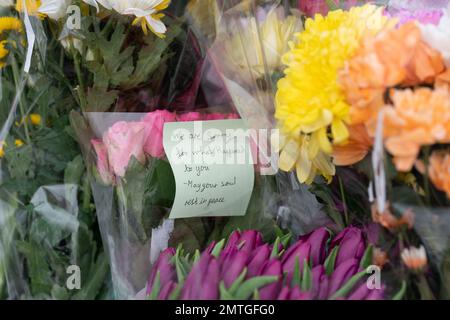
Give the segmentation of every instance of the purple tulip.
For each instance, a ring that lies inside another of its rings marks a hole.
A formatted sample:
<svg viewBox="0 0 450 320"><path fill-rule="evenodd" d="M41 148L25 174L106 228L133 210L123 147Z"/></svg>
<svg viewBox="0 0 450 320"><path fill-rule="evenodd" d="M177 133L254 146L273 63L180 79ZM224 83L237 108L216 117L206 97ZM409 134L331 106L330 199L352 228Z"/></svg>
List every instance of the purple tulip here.
<svg viewBox="0 0 450 320"><path fill-rule="evenodd" d="M290 294L290 287L285 286L285 287L282 288L276 300L289 300Z"/></svg>
<svg viewBox="0 0 450 320"><path fill-rule="evenodd" d="M355 259L359 261L362 257L366 248L365 241L361 230L355 227L348 227L339 233L334 239L331 243L330 252L335 246L339 245L339 250L336 259L335 265L338 266L342 263L349 259Z"/></svg>
<svg viewBox="0 0 450 320"><path fill-rule="evenodd" d="M261 271L260 276L279 276L278 280L265 286L259 290L260 300L274 300L278 296L281 289L282 283L282 266L280 261L276 259L273 259L266 262Z"/></svg>
<svg viewBox="0 0 450 320"><path fill-rule="evenodd" d="M232 247L236 246L240 248L240 249L249 253L254 250L258 247L264 244L261 233L254 230L248 230L242 232L236 231L231 235L227 244L226 247Z"/></svg>
<svg viewBox="0 0 450 320"><path fill-rule="evenodd" d="M312 259L313 266L324 263L325 257L325 249L327 242L330 238L330 234L327 229L323 227L316 230L305 236L301 237L301 241L302 240L309 243L311 247L310 255Z"/></svg>
<svg viewBox="0 0 450 320"><path fill-rule="evenodd" d="M358 272L359 266L359 261L355 259L349 259L339 265L334 271L330 278L329 284L328 295L330 297L338 290L344 285L345 285L348 280Z"/></svg>
<svg viewBox="0 0 450 320"><path fill-rule="evenodd" d="M263 266L268 259L270 258L271 252L272 251L270 246L266 244L264 244L256 249L252 254L250 257L247 267L248 269L247 274L247 278L249 278L254 277L259 275Z"/></svg>
<svg viewBox="0 0 450 320"><path fill-rule="evenodd" d="M158 300L168 300L170 295L177 286L177 283L173 282L174 281L170 281L162 285L162 286L158 296Z"/></svg>
<svg viewBox="0 0 450 320"><path fill-rule="evenodd" d="M291 288L286 286L281 289L279 296L278 294L277 300L312 300L312 297L310 293L301 291L298 287Z"/></svg>
<svg viewBox="0 0 450 320"><path fill-rule="evenodd" d="M220 279L220 270L218 262L216 258L208 253L203 253L198 262L193 267L186 279L181 294L181 300L217 300L219 296L218 290Z"/></svg>
<svg viewBox="0 0 450 320"><path fill-rule="evenodd" d="M283 255L282 260L282 264L283 272L287 273L287 280L289 284L292 280L292 277L294 272L297 261L298 261L301 273L305 262L305 260L308 264L310 256L311 246L308 242L306 242L300 239L300 240L289 248Z"/></svg>
<svg viewBox="0 0 450 320"><path fill-rule="evenodd" d="M383 299L383 289L369 289L366 283L364 282L355 290L351 293L349 295L347 298L349 300L379 300Z"/></svg>
<svg viewBox="0 0 450 320"><path fill-rule="evenodd" d="M158 271L160 275L160 283L162 287L167 283L174 281L176 281L176 272L174 267L171 261L176 252L174 248L168 248L161 253L152 269L147 285L147 289L146 292L148 296L151 293L154 282L156 278Z"/></svg>
<svg viewBox="0 0 450 320"><path fill-rule="evenodd" d="M219 257L219 263L221 271L221 278L224 282L226 287L230 287L243 271L247 264L248 258L249 256L247 252L240 250L236 247L226 247L221 253Z"/></svg>

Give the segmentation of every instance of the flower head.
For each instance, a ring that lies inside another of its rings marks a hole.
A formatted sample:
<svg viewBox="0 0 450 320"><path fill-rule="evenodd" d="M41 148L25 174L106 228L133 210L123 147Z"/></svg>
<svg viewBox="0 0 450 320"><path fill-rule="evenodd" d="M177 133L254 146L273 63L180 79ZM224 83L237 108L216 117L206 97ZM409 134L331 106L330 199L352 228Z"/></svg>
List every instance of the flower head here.
<svg viewBox="0 0 450 320"><path fill-rule="evenodd" d="M163 130L165 122L176 122L176 115L165 110L158 110L147 114L142 120L146 126L146 136L144 146L144 151L151 156L156 158L160 158L164 156L163 139Z"/></svg>
<svg viewBox="0 0 450 320"><path fill-rule="evenodd" d="M107 184L108 185L112 183L113 181L113 176L112 171L109 165L108 156L108 152L106 147L101 140L93 139L91 143L95 151L97 158L97 169L101 179L103 183Z"/></svg>
<svg viewBox="0 0 450 320"><path fill-rule="evenodd" d="M414 247L406 248L401 252L401 257L404 264L411 270L417 272L423 270L427 265L427 258L425 250L423 246L421 246L418 248Z"/></svg>
<svg viewBox="0 0 450 320"><path fill-rule="evenodd" d="M145 138L145 124L141 122L126 122L122 121L114 124L103 136L103 142L106 147L108 155L108 161L113 172L118 176L123 177L125 174L126 169L131 158L133 156L141 163L145 162L144 146Z"/></svg>
<svg viewBox="0 0 450 320"><path fill-rule="evenodd" d="M305 31L298 34L296 43L291 44L291 50L283 57L283 61L287 66L285 77L278 82L278 90L276 96L276 117L283 135L288 138L280 157L280 169L287 171L297 167L298 176L301 182L311 181L311 177L317 171L329 179L334 173L330 155L332 151L332 143L338 144L346 141L349 135L345 123L349 121L349 107L342 89L337 80L339 71L359 47L361 39L368 34L375 34L387 26L390 20L383 15L382 8L370 5L353 8L349 11L336 10L331 12L325 17L317 14L314 20L308 19L305 26ZM313 161L318 157L322 158L318 164ZM304 170L299 174L298 169ZM286 151L290 155L283 155Z"/></svg>
<svg viewBox="0 0 450 320"><path fill-rule="evenodd" d="M38 12L45 15L54 20L58 20L63 18L67 13L67 10L69 6L72 2L72 0L41 0L41 4L39 8L38 7ZM19 0L20 3L21 0Z"/></svg>
<svg viewBox="0 0 450 320"><path fill-rule="evenodd" d="M0 69L6 65L6 59L9 53L9 49L7 47L8 42L6 33L13 31L21 33L23 32L23 27L22 23L19 18L13 17L0 17Z"/></svg>
<svg viewBox="0 0 450 320"><path fill-rule="evenodd" d="M421 146L450 142L450 92L445 89L440 89L432 90L428 88L421 88L414 91L410 90L395 90L392 95L393 107L385 107L385 122L384 126L385 144L387 149L393 156L396 167L398 171L406 172L411 170L418 156Z"/></svg>
<svg viewBox="0 0 450 320"><path fill-rule="evenodd" d="M228 59L228 64L235 72L239 72L239 76L247 78L247 76L256 79L261 78L265 72L272 73L283 70L282 56L289 50L288 43L301 28L301 18L293 15L285 16L282 8L272 8L268 11L258 7L256 17L241 20L242 28L227 41L225 43L226 59ZM250 74L247 70L250 69Z"/></svg>
<svg viewBox="0 0 450 320"><path fill-rule="evenodd" d="M122 15L130 15L135 17L133 25L141 26L145 34L147 34L149 30L159 37L163 38L167 28L161 20L164 16L160 11L165 10L170 4L170 0L83 0L87 3L99 9L98 2L105 8L109 10L113 10Z"/></svg>
<svg viewBox="0 0 450 320"><path fill-rule="evenodd" d="M428 170L430 178L436 188L446 193L448 198L450 199L450 152L442 151L436 151L432 153L429 159L429 165Z"/></svg>
<svg viewBox="0 0 450 320"><path fill-rule="evenodd" d="M441 73L444 69L443 61L439 53L428 46L423 42L419 28L413 23L408 23L397 29L388 29L376 36L366 36L361 46L340 72L339 81L345 93L346 99L351 106L350 113L352 125L364 124L369 131L370 136L374 135L378 113L385 104L385 96L390 88L398 86L409 86L424 83L433 83L437 75Z"/></svg>

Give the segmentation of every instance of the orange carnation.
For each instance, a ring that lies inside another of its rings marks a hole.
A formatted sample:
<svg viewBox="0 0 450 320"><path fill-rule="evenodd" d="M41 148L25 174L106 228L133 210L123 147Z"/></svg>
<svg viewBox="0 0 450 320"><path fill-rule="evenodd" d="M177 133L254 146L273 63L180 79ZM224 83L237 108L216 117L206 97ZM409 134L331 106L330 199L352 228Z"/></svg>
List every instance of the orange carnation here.
<svg viewBox="0 0 450 320"><path fill-rule="evenodd" d="M360 124L358 125L353 125L348 127L349 134L349 138L347 142L341 145L333 146L333 160L335 165L342 166L346 166L354 164L364 159L370 150L373 144L373 140L368 134L365 126Z"/></svg>
<svg viewBox="0 0 450 320"><path fill-rule="evenodd" d="M429 172L429 176L436 188L446 193L448 198L450 199L450 152L436 151L430 156L429 161L429 166L428 170Z"/></svg>
<svg viewBox="0 0 450 320"><path fill-rule="evenodd" d="M393 90L391 97L393 101L393 107L385 107L385 111L384 132L386 149L393 155L396 167L398 171L406 172L411 170L418 156L421 146L430 145L437 143L450 143L450 94L448 90L442 88L434 90L427 88L420 88L413 91L409 89L405 90Z"/></svg>
<svg viewBox="0 0 450 320"><path fill-rule="evenodd" d="M385 104L385 95L389 89L400 85L409 86L424 83L433 83L437 75L443 72L445 68L443 60L439 52L428 46L422 39L420 29L413 23L407 23L396 29L390 28L382 32L377 36L369 36L364 40L362 45L355 55L346 65L340 73L339 79L348 101L351 105L350 114L352 124L366 124L371 134L374 130L378 112Z"/></svg>

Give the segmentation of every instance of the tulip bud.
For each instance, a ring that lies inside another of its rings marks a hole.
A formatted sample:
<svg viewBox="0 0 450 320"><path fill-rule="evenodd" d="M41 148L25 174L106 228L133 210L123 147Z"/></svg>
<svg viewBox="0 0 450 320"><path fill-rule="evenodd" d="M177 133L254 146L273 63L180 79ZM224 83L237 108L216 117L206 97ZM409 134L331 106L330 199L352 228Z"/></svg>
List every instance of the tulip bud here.
<svg viewBox="0 0 450 320"><path fill-rule="evenodd" d="M359 261L355 259L348 259L340 264L334 271L330 278L328 292L328 296L331 296L344 285L345 285L348 280L358 272L359 266Z"/></svg>
<svg viewBox="0 0 450 320"><path fill-rule="evenodd" d="M282 264L283 272L287 273L287 280L289 284L292 280L292 277L294 272L297 260L300 268L300 272L302 272L305 261L308 263L310 257L311 245L307 242L300 240L288 249L283 255L282 260Z"/></svg>
<svg viewBox="0 0 450 320"><path fill-rule="evenodd" d="M345 261L349 259L355 259L359 261L362 257L366 248L365 241L361 230L355 227L348 227L342 231L335 237L331 243L330 250L332 250L335 246L339 245L339 250L336 258L335 265L338 266Z"/></svg>
<svg viewBox="0 0 450 320"><path fill-rule="evenodd" d="M257 248L252 254L252 255L249 260L247 268L248 268L247 274L247 278L249 278L254 277L259 275L263 266L270 257L271 253L271 249L269 245L265 244Z"/></svg>
<svg viewBox="0 0 450 320"><path fill-rule="evenodd" d="M230 237L226 247L239 247L240 249L249 253L254 250L258 247L264 244L263 242L261 233L254 230L248 230L243 232L235 231Z"/></svg>
<svg viewBox="0 0 450 320"><path fill-rule="evenodd" d="M326 228L320 228L307 235L302 237L301 239L306 242L310 244L311 248L310 255L312 259L312 266L315 266L324 262L325 256L325 249L327 242L330 238L330 234Z"/></svg>
<svg viewBox="0 0 450 320"><path fill-rule="evenodd" d="M146 292L148 296L151 293L154 282L159 271L161 288L167 283L177 280L176 272L174 267L171 261L176 252L174 248L169 248L160 253L158 258L152 269L148 282L147 286L147 290Z"/></svg>
<svg viewBox="0 0 450 320"><path fill-rule="evenodd" d="M203 253L198 262L193 267L186 279L181 294L181 300L217 300L219 296L218 294L218 290L220 278L220 270L218 260L208 253Z"/></svg>
<svg viewBox="0 0 450 320"><path fill-rule="evenodd" d="M224 282L227 288L231 286L233 282L237 279L247 265L248 257L248 253L237 249L237 247L226 247L221 253L219 257L219 263L221 271L221 278Z"/></svg>
<svg viewBox="0 0 450 320"><path fill-rule="evenodd" d="M279 295L282 284L282 266L280 261L276 259L271 260L266 262L261 271L260 276L279 276L279 280L265 286L259 290L260 300L274 300Z"/></svg>
<svg viewBox="0 0 450 320"><path fill-rule="evenodd" d="M158 300L168 300L170 295L177 286L177 283L173 282L174 281L170 281L162 285L161 289L158 296Z"/></svg>

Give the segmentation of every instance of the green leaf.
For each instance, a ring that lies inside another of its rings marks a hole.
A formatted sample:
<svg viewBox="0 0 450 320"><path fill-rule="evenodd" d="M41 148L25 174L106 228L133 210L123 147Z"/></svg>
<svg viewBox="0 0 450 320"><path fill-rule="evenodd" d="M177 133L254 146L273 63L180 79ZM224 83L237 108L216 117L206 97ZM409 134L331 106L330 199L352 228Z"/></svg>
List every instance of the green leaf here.
<svg viewBox="0 0 450 320"><path fill-rule="evenodd" d="M33 148L29 145L25 145L21 147L13 149L6 149L5 153L5 157L11 178L25 179L29 179L34 177L34 173L36 168L34 161Z"/></svg>
<svg viewBox="0 0 450 320"><path fill-rule="evenodd" d="M236 294L237 291L241 285L244 280L247 273L247 268L244 268L244 269L238 277L231 285L228 290L228 292L232 295Z"/></svg>
<svg viewBox="0 0 450 320"><path fill-rule="evenodd" d="M273 245L273 247L270 258L274 258L278 257L279 253L280 238L278 237L277 237Z"/></svg>
<svg viewBox="0 0 450 320"><path fill-rule="evenodd" d="M335 265L335 261L339 250L339 246L337 246L333 248L333 249L326 259L324 264L326 272L327 275L329 276L333 273Z"/></svg>
<svg viewBox="0 0 450 320"><path fill-rule="evenodd" d="M161 278L160 271L158 271L156 275L155 279L153 283L152 290L149 296L149 299L152 300L157 300L158 296L160 292L161 286Z"/></svg>
<svg viewBox="0 0 450 320"><path fill-rule="evenodd" d="M179 282L175 289L174 289L170 295L169 294L168 300L177 300L179 297L181 293L182 287L183 289L184 282Z"/></svg>
<svg viewBox="0 0 450 320"><path fill-rule="evenodd" d="M217 243L211 253L211 255L217 258L222 250L225 244L225 239L223 239Z"/></svg>
<svg viewBox="0 0 450 320"><path fill-rule="evenodd" d="M187 275L187 271L181 260L180 256L177 251L177 253L174 258L175 260L175 264L177 275L178 281L183 283Z"/></svg>
<svg viewBox="0 0 450 320"><path fill-rule="evenodd" d="M18 249L25 257L28 272L31 282L31 290L32 294L36 296L40 294L49 294L52 288L52 284L53 282L51 278L50 269L45 255L45 251L41 250L41 246L36 243L32 241L28 242L21 241L17 241L17 245Z"/></svg>
<svg viewBox="0 0 450 320"><path fill-rule="evenodd" d="M67 184L80 184L81 178L85 170L83 159L81 155L77 155L72 161L67 164L64 175L64 182Z"/></svg>
<svg viewBox="0 0 450 320"><path fill-rule="evenodd" d="M255 277L248 280L243 283L237 291L235 296L236 300L245 300L249 299L254 292L254 291L259 289L278 280L278 276L262 276L258 277Z"/></svg>
<svg viewBox="0 0 450 320"><path fill-rule="evenodd" d="M117 99L119 95L119 91L113 90L108 91L107 89L94 87L89 90L87 96L87 112L105 112L109 110L111 106Z"/></svg>
<svg viewBox="0 0 450 320"><path fill-rule="evenodd" d="M231 294L229 290L227 290L223 281L222 281L219 286L220 300L235 300L235 299L232 294Z"/></svg>
<svg viewBox="0 0 450 320"><path fill-rule="evenodd" d="M136 63L136 67L133 74L125 81L121 84L126 88L131 88L135 87L149 79L151 75L168 57L167 53L169 46L180 33L182 30L178 24L173 23L166 34L165 38L159 38L152 34L146 38L146 45L139 52L138 59Z"/></svg>
<svg viewBox="0 0 450 320"><path fill-rule="evenodd" d="M406 291L406 281L404 280L403 279L402 284L400 290L393 296L392 300L401 300L403 297Z"/></svg>
<svg viewBox="0 0 450 320"><path fill-rule="evenodd" d="M289 243L292 237L292 234L289 233L280 238L281 243L285 249L286 248L289 246Z"/></svg>
<svg viewBox="0 0 450 320"><path fill-rule="evenodd" d="M311 290L312 286L312 273L311 269L309 265L305 260L303 267L303 274L301 284L301 288L303 291L307 291Z"/></svg>
<svg viewBox="0 0 450 320"><path fill-rule="evenodd" d="M107 277L109 271L109 267L108 260L103 252L97 258L96 262L92 266L84 281L82 280L82 288L78 293L74 295L72 299L79 300L92 300L96 298L100 291Z"/></svg>
<svg viewBox="0 0 450 320"><path fill-rule="evenodd" d="M365 269L372 264L373 256L373 246L369 244L365 251L360 263L360 267L363 269Z"/></svg>
<svg viewBox="0 0 450 320"><path fill-rule="evenodd" d="M353 288L359 280L363 278L366 274L366 270L363 270L355 275L345 284L331 296L330 300L333 300L339 298L344 298Z"/></svg>
<svg viewBox="0 0 450 320"><path fill-rule="evenodd" d="M301 282L300 266L299 257L296 257L294 271L292 281L292 287L299 286L300 286Z"/></svg>

